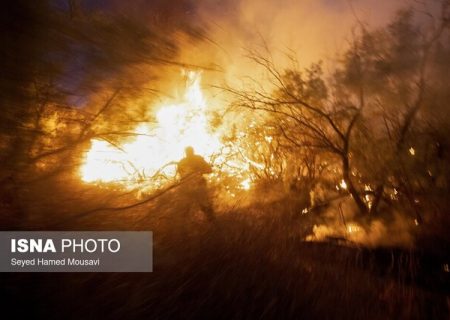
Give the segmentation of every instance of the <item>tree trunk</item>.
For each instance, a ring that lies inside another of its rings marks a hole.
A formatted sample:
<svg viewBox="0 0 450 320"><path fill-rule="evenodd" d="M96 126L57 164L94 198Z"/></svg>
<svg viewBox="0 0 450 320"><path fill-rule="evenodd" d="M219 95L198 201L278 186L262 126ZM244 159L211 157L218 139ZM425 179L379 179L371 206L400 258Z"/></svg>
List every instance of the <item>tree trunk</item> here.
<svg viewBox="0 0 450 320"><path fill-rule="evenodd" d="M374 192L374 199L372 203L372 205L370 209L370 213L376 213L377 210L382 198L384 190L384 183L380 183L376 188Z"/></svg>
<svg viewBox="0 0 450 320"><path fill-rule="evenodd" d="M363 200L362 200L351 179L350 174L350 168L349 159L347 154L342 155L343 171L343 178L346 184L347 184L347 188L350 194L353 198L360 212L360 213L365 214L369 212L367 207Z"/></svg>

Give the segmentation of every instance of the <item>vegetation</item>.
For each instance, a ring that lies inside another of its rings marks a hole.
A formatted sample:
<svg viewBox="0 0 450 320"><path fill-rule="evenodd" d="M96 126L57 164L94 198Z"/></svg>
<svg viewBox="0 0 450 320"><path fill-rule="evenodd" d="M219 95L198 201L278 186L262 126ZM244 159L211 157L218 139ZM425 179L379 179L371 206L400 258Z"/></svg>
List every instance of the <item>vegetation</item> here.
<svg viewBox="0 0 450 320"><path fill-rule="evenodd" d="M17 1L8 4L2 14L1 84L0 153L0 229L5 230L150 230L154 232L155 271L151 274L1 274L1 291L18 316L29 311L20 306L26 304L37 316L87 318L239 318L448 319L449 257L450 127L450 32L449 1L441 1L439 12L423 14L412 9L401 10L389 25L375 30L361 22L356 25L349 46L330 71L325 72L322 61L301 69L294 57L289 57L290 67L279 67L267 47L260 51L249 50L247 57L264 76L249 79L242 87L223 86L219 89L233 102L220 108L239 117L229 128L218 114L211 125L227 132L221 136L221 149L210 158L218 167L209 187L215 195L216 223L208 223L198 209L189 216L180 215L180 190L187 185L182 181L164 177L168 183L147 191L142 187L152 178L139 171L139 182L128 189L118 183L81 183L79 172L81 156L97 138L120 150L123 143L144 134L135 130L137 124L153 124L158 120L148 106L165 94L160 79L166 67L201 68L178 62L180 38L192 43L210 41L207 30L179 13L195 7L190 1L180 1L178 6L168 7L158 0L146 5L150 16L135 16L118 2L97 8L80 1ZM227 172L237 158L248 164L245 177Z"/></svg>

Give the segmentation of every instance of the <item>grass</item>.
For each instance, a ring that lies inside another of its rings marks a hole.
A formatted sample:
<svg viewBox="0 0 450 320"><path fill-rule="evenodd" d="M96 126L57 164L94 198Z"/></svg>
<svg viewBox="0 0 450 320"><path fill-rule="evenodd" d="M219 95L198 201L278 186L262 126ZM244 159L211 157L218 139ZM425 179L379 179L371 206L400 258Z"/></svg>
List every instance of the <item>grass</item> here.
<svg viewBox="0 0 450 320"><path fill-rule="evenodd" d="M31 314L49 319L73 318L156 319L413 319L448 319L448 288L434 289L432 285L421 286L410 273L410 263L416 263L413 257L405 266L398 262L406 257L386 249L380 251L331 243L314 243L301 241L304 221L272 209L258 215L250 214L251 208L222 213L215 224L210 224L198 217L176 222L180 217L168 214L169 205L163 200L160 204L166 203L163 207L154 207L149 214L143 214L143 208L132 212L109 213L107 220L103 213L72 222L66 229L131 229L152 230L154 234L154 273L145 274L90 273L86 274L1 274L5 306L12 307L17 315ZM393 257L391 261L395 268L390 268L390 263L383 262L386 257Z"/></svg>
<svg viewBox="0 0 450 320"><path fill-rule="evenodd" d="M48 197L43 197L42 187L28 192L39 197L33 199L22 194L21 202L28 215L19 228L25 229L94 230L151 230L154 234L154 273L54 273L0 274L4 313L9 309L19 318L31 315L35 318L58 319L137 319L345 319L449 319L449 277L440 268L441 261L434 255L397 248L370 249L350 244L305 242L304 238L310 232L315 219L312 214L298 215L294 205L283 202L262 203L221 211L215 224L207 222L199 211L183 218L174 208L179 208L176 193L168 193L147 205L124 211L101 211L71 219L64 218L106 204L128 202L131 198L117 198L114 193L95 189L77 190L75 186L67 185L72 193L61 193L61 187L47 188ZM14 229L6 223L2 221L3 229ZM55 226L54 221L64 221Z"/></svg>

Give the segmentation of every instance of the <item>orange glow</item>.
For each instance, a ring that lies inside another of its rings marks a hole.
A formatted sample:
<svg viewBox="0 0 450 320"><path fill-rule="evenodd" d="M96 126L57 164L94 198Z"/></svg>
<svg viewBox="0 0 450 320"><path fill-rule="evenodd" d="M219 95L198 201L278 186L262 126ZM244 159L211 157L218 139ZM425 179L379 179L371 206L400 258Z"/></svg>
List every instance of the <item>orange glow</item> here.
<svg viewBox="0 0 450 320"><path fill-rule="evenodd" d="M116 146L104 141L96 139L91 140L91 149L86 153L84 163L81 168L80 173L83 182L119 183L127 187L135 187L142 177L147 180L160 171L173 178L176 173L176 162L184 157L184 150L186 146L193 146L196 153L204 157L208 161L212 161L213 155L216 163L224 160L225 156L217 153L222 149L228 149L228 153L237 153L224 147L219 135L212 131L207 119L208 107L200 86L201 74L190 70L187 74L188 84L183 100L179 103L164 105L156 109L155 115L157 122L155 126L141 125L134 130L138 135L133 141ZM251 182L246 173L248 162L244 159L232 159L233 167L237 167L239 172L229 170L228 174L242 178L241 188L245 190L250 189Z"/></svg>
<svg viewBox="0 0 450 320"><path fill-rule="evenodd" d="M242 189L247 190L249 190L251 187L251 181L248 177L248 179L243 180L240 185L241 185Z"/></svg>

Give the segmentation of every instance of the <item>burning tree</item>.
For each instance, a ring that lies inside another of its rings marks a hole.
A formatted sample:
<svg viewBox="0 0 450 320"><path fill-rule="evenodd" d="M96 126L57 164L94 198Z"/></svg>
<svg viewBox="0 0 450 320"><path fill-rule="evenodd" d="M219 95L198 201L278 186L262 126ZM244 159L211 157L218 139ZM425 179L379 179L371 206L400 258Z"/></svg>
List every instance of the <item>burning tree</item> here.
<svg viewBox="0 0 450 320"><path fill-rule="evenodd" d="M34 2L19 1L9 4L2 14L3 27L1 36L3 41L1 65L5 75L1 81L2 89L1 101L3 112L0 122L1 158L2 166L0 174L2 211L23 217L27 211L19 199L22 192L33 184L55 176L72 175L79 165L80 152L93 138L114 143L118 137L124 138L140 134L127 130L138 121L152 121L143 114L143 106L156 91L148 85L150 75L156 76L156 69L164 65L180 65L174 60L178 48L173 33L193 39L201 38L201 30L180 19L169 20L179 14L168 11L165 20L154 16L150 24L146 18L132 19L114 10L104 11L94 8L87 8L79 1L49 1ZM128 108L130 103L138 106L134 108ZM144 92L146 99L140 99ZM151 4L156 7L162 4Z"/></svg>
<svg viewBox="0 0 450 320"><path fill-rule="evenodd" d="M2 177L5 200L17 191L17 186L62 173L88 184L152 191L175 179L175 162L181 158L184 147L190 144L216 167L211 183L227 185L230 197L263 183L282 183L289 186L300 184L307 195L321 179L329 194L339 192L350 194L361 213L376 213L382 204L400 199L415 209L419 220L420 189L446 186L448 173L445 164L426 161L434 154L445 160L446 126L440 113L447 98L448 6L444 1L439 16L433 16L423 24L412 10L402 11L387 28L372 31L362 23L357 27L352 42L331 73L324 74L321 62L301 70L293 59L291 68L279 69L269 53L249 52L250 59L265 72L267 79L256 80L243 90L227 88L236 98L238 120L233 125L215 126L212 120L214 112L202 90L199 68L173 61L177 54L177 38L181 32L186 37L201 38L201 30L183 20L173 24L167 31L161 17L153 17L151 25L116 14L86 13L75 0L62 7L50 1L32 5L18 2L16 9L24 14L29 12L41 26L33 41L25 31L15 44L20 49L29 48L33 59L17 68L21 79L6 78L4 85L13 89L2 97L7 108L1 126L3 163ZM183 94L177 97L165 97L149 76L157 76L166 65L182 67L186 83ZM414 141L418 136L427 138L431 147L420 146ZM14 60L10 54L5 65ZM34 26L24 25L31 31Z"/></svg>
<svg viewBox="0 0 450 320"><path fill-rule="evenodd" d="M338 165L337 182L342 178L341 188L348 191L361 213L375 213L383 201L389 202L399 193L415 207L418 201L415 197L417 182L412 182L422 174L415 172L407 172L408 163L415 159L414 136L432 136L426 133L434 119L430 118L434 108L439 108L436 97L445 92L447 80L442 71L448 69L448 63L438 58L448 47L448 2L443 2L439 16L428 15L429 20L420 25L414 20L414 11L408 10L399 12L396 18L387 28L371 31L361 23L349 48L334 71L325 77L320 63L303 70L298 69L294 60L291 68L281 69L277 67L268 50L264 53L249 51L249 57L257 66L262 67L269 79L270 88L257 81L246 85L246 89L241 90L226 88L237 97L235 106L270 114L268 124L275 130L285 146L295 154L309 153L317 155L317 161L326 163L325 158ZM442 146L442 142L434 141L434 145ZM435 128L445 128L440 124L436 123Z"/></svg>

